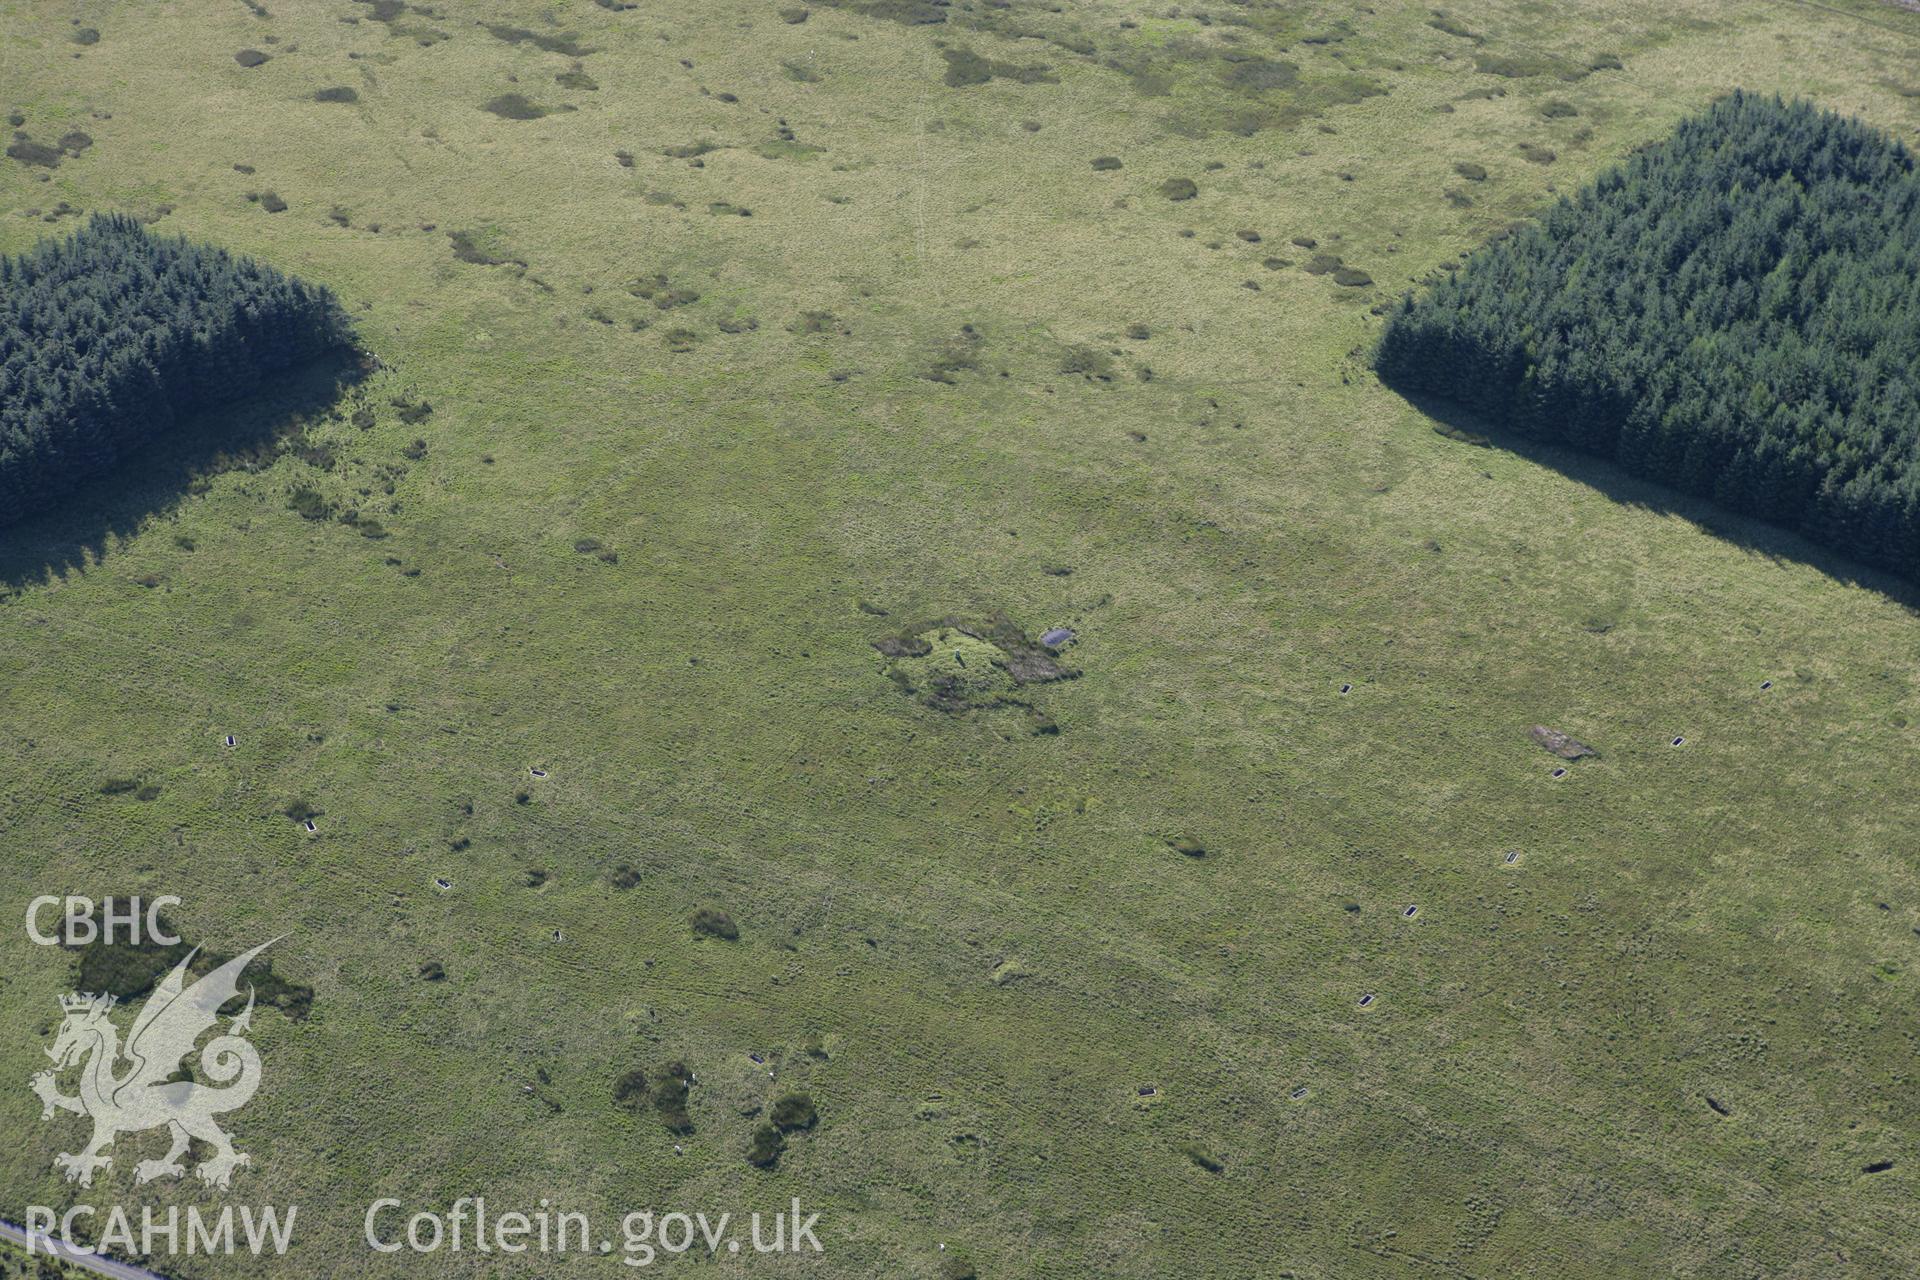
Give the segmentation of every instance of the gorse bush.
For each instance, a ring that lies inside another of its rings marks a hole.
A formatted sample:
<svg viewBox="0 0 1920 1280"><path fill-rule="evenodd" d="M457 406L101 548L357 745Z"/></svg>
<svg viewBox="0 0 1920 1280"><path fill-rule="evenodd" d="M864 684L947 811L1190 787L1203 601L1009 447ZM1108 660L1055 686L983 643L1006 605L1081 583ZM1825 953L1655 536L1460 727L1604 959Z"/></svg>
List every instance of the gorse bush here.
<svg viewBox="0 0 1920 1280"><path fill-rule="evenodd" d="M127 452L169 430L178 417L252 393L272 374L354 345L346 317L331 293L252 261L179 239L152 236L134 219L117 215L96 217L76 235L0 261L0 526L53 507L81 481L113 466Z"/></svg>
<svg viewBox="0 0 1920 1280"><path fill-rule="evenodd" d="M754 1130L747 1153L748 1163L758 1168L770 1168L774 1166L786 1145L785 1138L779 1129L770 1123L763 1123Z"/></svg>
<svg viewBox="0 0 1920 1280"><path fill-rule="evenodd" d="M797 1092L784 1095L774 1102L769 1114L770 1122L784 1132L811 1129L817 1121L817 1110L810 1094L805 1092Z"/></svg>
<svg viewBox="0 0 1920 1280"><path fill-rule="evenodd" d="M632 1108L637 1107L648 1098L649 1090L649 1082L643 1070L635 1069L623 1074L614 1084L614 1098L617 1104Z"/></svg>
<svg viewBox="0 0 1920 1280"><path fill-rule="evenodd" d="M684 1062L677 1061L668 1065L653 1095L655 1108L670 1132L683 1135L693 1132L693 1123L688 1110L689 1088L693 1077L691 1071Z"/></svg>
<svg viewBox="0 0 1920 1280"><path fill-rule="evenodd" d="M1682 124L1668 141L1638 154L1533 226L1480 251L1456 274L1393 310L1375 357L1382 378L1401 391L1442 396L1527 436L1612 458L1628 470L1800 532L1813 540L1912 578L1920 564L1920 179L1908 148L1863 124L1801 104L1737 93Z"/></svg>
<svg viewBox="0 0 1920 1280"><path fill-rule="evenodd" d="M693 931L698 935L729 941L738 940L739 929L727 913L716 908L703 907L695 911L690 921Z"/></svg>

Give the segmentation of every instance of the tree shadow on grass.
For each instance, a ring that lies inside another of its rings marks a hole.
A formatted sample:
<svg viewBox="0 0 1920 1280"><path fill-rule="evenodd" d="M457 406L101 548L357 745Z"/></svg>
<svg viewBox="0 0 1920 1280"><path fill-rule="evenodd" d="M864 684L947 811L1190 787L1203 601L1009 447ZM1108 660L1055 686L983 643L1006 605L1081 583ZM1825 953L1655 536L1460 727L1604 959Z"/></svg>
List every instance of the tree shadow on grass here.
<svg viewBox="0 0 1920 1280"><path fill-rule="evenodd" d="M1712 502L1633 475L1611 460L1534 439L1482 418L1448 400L1396 391L1407 403L1439 425L1435 429L1458 440L1485 443L1554 470L1620 504L1686 519L1705 531L1769 561L1805 564L1841 583L1874 591L1911 612L1920 613L1920 587L1887 571L1874 568L1811 541L1798 533L1726 510Z"/></svg>
<svg viewBox="0 0 1920 1280"><path fill-rule="evenodd" d="M0 586L15 591L60 579L102 563L118 545L204 488L207 478L236 469L255 469L271 462L287 441L298 436L309 422L330 410L369 371L359 356L328 357L276 376L272 388L214 410L183 418L168 432L128 454L110 471L87 481L58 508L0 529Z"/></svg>

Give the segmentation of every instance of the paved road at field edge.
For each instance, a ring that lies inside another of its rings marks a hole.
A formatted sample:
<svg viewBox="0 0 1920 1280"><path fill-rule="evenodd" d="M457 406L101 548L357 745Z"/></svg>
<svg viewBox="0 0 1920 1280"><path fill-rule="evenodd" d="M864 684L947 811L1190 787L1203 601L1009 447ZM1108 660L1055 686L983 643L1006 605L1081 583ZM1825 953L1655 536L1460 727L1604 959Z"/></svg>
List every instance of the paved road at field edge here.
<svg viewBox="0 0 1920 1280"><path fill-rule="evenodd" d="M36 1256L51 1255L68 1264L119 1280L167 1280L157 1273L101 1255L82 1253L54 1238L40 1235L35 1237L31 1252ZM25 1229L0 1218L0 1237L24 1248L29 1247L29 1235Z"/></svg>

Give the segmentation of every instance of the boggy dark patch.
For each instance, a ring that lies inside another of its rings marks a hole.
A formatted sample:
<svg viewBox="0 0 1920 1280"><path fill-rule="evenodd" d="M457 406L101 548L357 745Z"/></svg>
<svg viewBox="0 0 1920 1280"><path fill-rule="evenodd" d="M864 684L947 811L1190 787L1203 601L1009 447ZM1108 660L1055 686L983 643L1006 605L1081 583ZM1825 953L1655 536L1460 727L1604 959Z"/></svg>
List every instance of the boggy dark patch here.
<svg viewBox="0 0 1920 1280"><path fill-rule="evenodd" d="M944 48L940 51L947 64L942 83L950 87L966 87L984 84L994 79L1007 79L1021 84L1058 83L1058 78L1047 65L1038 63L1023 67L1009 62L989 59L969 49Z"/></svg>
<svg viewBox="0 0 1920 1280"><path fill-rule="evenodd" d="M650 301L659 309L663 311L697 302L701 296L697 291L682 287L674 287L665 272L657 272L651 276L639 278L628 286L628 292L637 298Z"/></svg>
<svg viewBox="0 0 1920 1280"><path fill-rule="evenodd" d="M1474 65L1477 72L1512 79L1530 78L1550 75L1564 81L1573 82L1585 78L1594 68L1580 66L1550 55L1528 52L1516 54L1503 54L1495 52L1481 52L1474 55Z"/></svg>
<svg viewBox="0 0 1920 1280"><path fill-rule="evenodd" d="M1330 275L1337 284L1349 287L1365 287L1373 284L1372 277L1364 271L1345 264L1340 256L1322 252L1314 254L1301 269L1312 275Z"/></svg>
<svg viewBox="0 0 1920 1280"><path fill-rule="evenodd" d="M897 22L903 25L939 25L947 22L950 0L820 0L826 7L839 8L872 18Z"/></svg>
<svg viewBox="0 0 1920 1280"><path fill-rule="evenodd" d="M1249 136L1261 130L1292 127L1336 107L1389 92L1384 82L1320 56L1296 61L1282 57L1294 45L1333 46L1359 34L1352 20L1314 26L1306 7L1236 0L1227 10L1186 14L1214 31L1204 36L1181 36L1150 42L1129 34L1133 24L1121 23L1119 32L1092 29L1069 5L992 0L985 4L944 0L822 0L823 6L905 25L947 25L1001 41L1040 41L1092 65L1122 75L1145 97L1170 97L1182 86L1207 88L1205 94L1181 95L1186 103L1168 123L1176 134L1193 138L1221 130ZM1050 70L997 63L981 52L966 48L944 50L949 86L980 85L1014 70L1052 81Z"/></svg>
<svg viewBox="0 0 1920 1280"><path fill-rule="evenodd" d="M528 43L546 52L561 54L573 58L582 58L596 51L593 47L582 45L572 33L547 34L505 24L486 24L486 30L495 38L513 45Z"/></svg>
<svg viewBox="0 0 1920 1280"><path fill-rule="evenodd" d="M518 93L509 93L496 96L482 105L482 109L504 119L519 120L533 120L542 118L549 113L547 109Z"/></svg>
<svg viewBox="0 0 1920 1280"><path fill-rule="evenodd" d="M498 254L485 245L486 233L469 231L448 231L455 258L461 262L492 266L511 265L523 270L528 266L524 260Z"/></svg>
<svg viewBox="0 0 1920 1280"><path fill-rule="evenodd" d="M1181 85L1200 79L1213 82L1205 96L1192 98L1167 123L1180 136L1199 137L1216 131L1249 136L1267 129L1289 129L1338 107L1389 92L1381 81L1343 66L1317 61L1313 67L1274 55L1296 40L1310 45L1336 43L1351 33L1351 28L1315 35L1298 26L1299 16L1275 11L1245 18L1246 25L1270 40L1271 53L1257 52L1246 42L1225 45L1183 37L1157 44L1137 44L1101 57L1099 64L1130 79L1136 91L1151 97L1168 97Z"/></svg>
<svg viewBox="0 0 1920 1280"><path fill-rule="evenodd" d="M66 155L60 148L21 136L10 143L6 149L7 156L23 164L42 166L50 169L57 168Z"/></svg>
<svg viewBox="0 0 1920 1280"><path fill-rule="evenodd" d="M63 926L62 945L75 953L75 981L77 989L129 1001L146 996L173 967L192 955L189 973L201 977L234 957L227 954L200 949L184 940L165 946L147 936L137 943L118 938L113 943L104 942L100 907L95 909L93 939L83 944L74 942ZM294 983L273 972L271 958L262 955L248 969L243 982L252 989L254 1003L275 1007L294 1020L304 1019L311 1010L314 994L310 986ZM168 936L181 936L163 916L160 932ZM229 1007L235 1009L249 997L243 992Z"/></svg>
<svg viewBox="0 0 1920 1280"><path fill-rule="evenodd" d="M1255 56L1231 59L1222 74L1223 82L1232 88L1256 92L1264 92L1277 89L1291 89L1299 84L1299 64Z"/></svg>
<svg viewBox="0 0 1920 1280"><path fill-rule="evenodd" d="M985 338L973 324L962 324L957 334L936 344L926 367L919 372L922 378L950 385L957 384L959 374L976 370L979 366L979 354Z"/></svg>

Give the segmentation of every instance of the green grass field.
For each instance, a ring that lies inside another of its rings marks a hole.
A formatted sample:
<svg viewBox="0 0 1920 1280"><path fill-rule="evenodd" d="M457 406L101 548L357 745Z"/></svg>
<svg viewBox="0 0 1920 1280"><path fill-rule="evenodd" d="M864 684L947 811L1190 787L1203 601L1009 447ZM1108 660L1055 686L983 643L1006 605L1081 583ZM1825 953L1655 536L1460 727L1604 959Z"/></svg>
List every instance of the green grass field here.
<svg viewBox="0 0 1920 1280"><path fill-rule="evenodd" d="M369 1200L556 1202L609 1216L644 1206L821 1211L822 1257L715 1259L712 1273L933 1278L955 1256L993 1277L1899 1277L1920 1270L1915 972L1920 972L1920 812L1911 801L1920 627L1901 588L1593 464L1450 441L1366 371L1378 306L1733 88L1801 95L1912 140L1920 128L1920 15L1888 4L1511 2L1380 6L818 3L798 22L775 1L430 5L0 0L0 103L31 141L91 136L56 165L0 159L0 251L73 228L55 209L127 210L335 288L384 367L330 408L295 387L203 429L282 430L289 445L208 466L200 437L131 467L73 513L0 531L0 904L15 920L37 893L176 893L188 939L235 952L279 933L274 971L315 988L311 1017L257 1016L266 1085L230 1129L253 1158L232 1198L300 1205L300 1241L283 1263L204 1258L163 1269L194 1276L625 1274L617 1260L389 1258L359 1240ZM12 926L1 931L0 1216L30 1205L208 1203L197 1184L132 1186L137 1137L89 1193L53 1172L83 1122L41 1123L30 1091L73 966ZM1029 635L1071 626L1074 679L1019 686L1020 706L941 710L901 687L980 642L952 631L930 660L886 658L875 641L999 611ZM681 1059L697 1072L690 1138L614 1104L614 1080ZM746 1163L756 1110L797 1084L820 1108L770 1171ZM1556 780L1533 725L1559 727L1600 749ZM289 509L303 487L387 535ZM695 936L698 908L728 912L737 942ZM1372 279L1356 286L1304 269L1320 253ZM506 119L482 105L514 93L550 114Z"/></svg>

